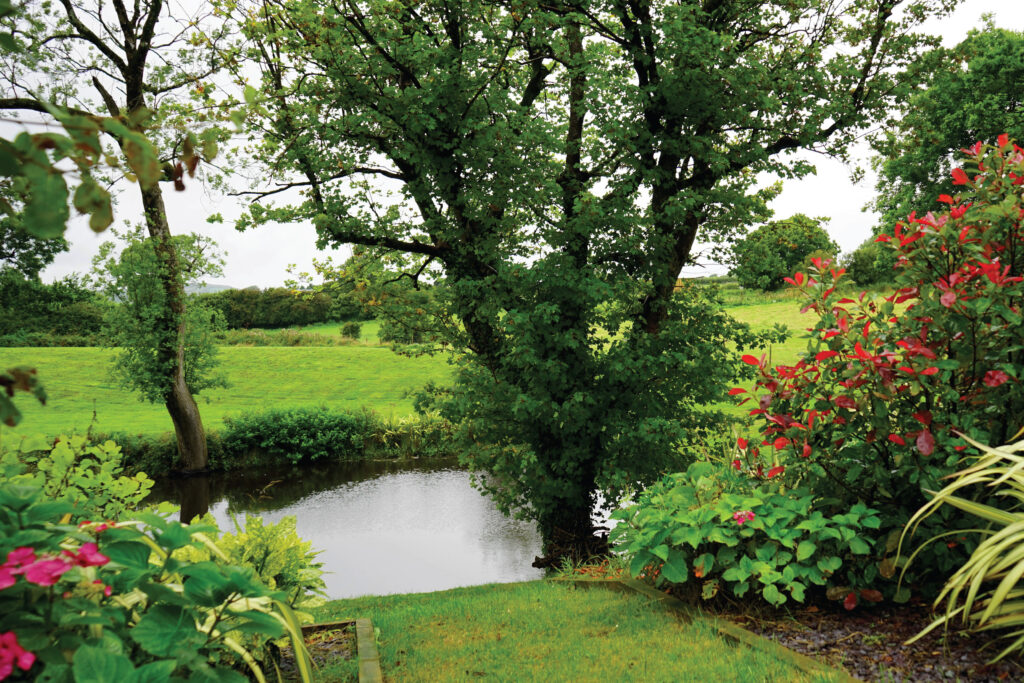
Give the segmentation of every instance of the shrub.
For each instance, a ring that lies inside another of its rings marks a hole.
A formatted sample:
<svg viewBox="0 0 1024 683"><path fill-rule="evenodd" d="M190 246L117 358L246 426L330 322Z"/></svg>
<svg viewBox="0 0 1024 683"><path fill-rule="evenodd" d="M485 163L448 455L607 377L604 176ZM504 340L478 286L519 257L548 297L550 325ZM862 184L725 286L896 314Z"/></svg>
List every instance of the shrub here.
<svg viewBox="0 0 1024 683"><path fill-rule="evenodd" d="M148 494L154 483L144 472L138 472L132 476L125 476L122 451L114 442L108 440L93 446L84 436L59 437L53 443L31 438L22 440L17 448L0 451L0 470L6 483L37 488L50 500L69 503L87 518L117 519L134 510Z"/></svg>
<svg viewBox="0 0 1024 683"><path fill-rule="evenodd" d="M361 329L361 324L357 322L348 322L341 326L340 330L340 334L344 337L356 340L360 339Z"/></svg>
<svg viewBox="0 0 1024 683"><path fill-rule="evenodd" d="M313 604L317 595L323 596L324 583L323 578L322 563L314 562L318 552L312 550L312 543L304 540L296 533L296 517L287 515L276 524L265 524L261 517L246 514L244 529L233 516L234 533L224 533L219 536L217 546L227 557L232 564L252 567L262 583L271 589L281 592L286 596L285 602L291 607L296 608ZM188 548L188 557L194 562L214 559L212 551L205 546ZM201 521L205 524L217 525L212 516L206 515Z"/></svg>
<svg viewBox="0 0 1024 683"><path fill-rule="evenodd" d="M751 486L737 476L723 475L715 464L701 461L690 466L685 473L671 474L642 493L636 503L613 512L612 519L620 520L610 537L628 560L631 574L653 577L656 585L700 582L702 598L711 599L725 586L736 597L745 597L751 590L774 606L782 605L790 599L803 603L807 588L831 583L854 605L859 597L881 600L880 592L843 587L848 581L836 574L848 558L870 554L872 540L862 532L879 527L878 512L858 504L843 514L824 515L813 493L803 488L783 492L768 486Z"/></svg>
<svg viewBox="0 0 1024 683"><path fill-rule="evenodd" d="M226 290L219 292L199 295L199 300L221 312L229 328L280 328L321 323L333 319L331 297L323 292L301 292L284 288L270 288L263 290L256 288Z"/></svg>
<svg viewBox="0 0 1024 683"><path fill-rule="evenodd" d="M742 287L767 291L775 290L783 287L785 274L793 272L816 251L834 256L838 251L838 247L821 226L822 218L810 218L801 214L797 214L786 220L771 222L757 229L735 244L732 249L734 266L730 273L735 276Z"/></svg>
<svg viewBox="0 0 1024 683"><path fill-rule="evenodd" d="M90 335L100 333L104 314L109 305L95 293L88 289L80 279L70 276L51 284L44 284L36 280L27 279L13 269L0 270L0 336L22 333Z"/></svg>
<svg viewBox="0 0 1024 683"><path fill-rule="evenodd" d="M1024 412L1024 386L1019 375L1024 367L1024 322L1019 307L1024 298L1024 248L1020 217L1024 214L1024 151L1002 136L995 147L978 144L969 150L972 172L953 170L954 184L963 189L962 195L939 197L949 208L937 215L911 216L878 242L897 253L896 292L889 296L840 297L834 289L844 272L823 261L787 280L808 297L806 307L819 317L810 334L807 354L793 366L770 367L764 358L743 358L760 372L751 415L759 419L759 443L742 450L746 469L755 475L807 486L842 509L861 501L881 511L878 551L863 567L863 581L892 577L901 558L894 555L900 530L916 509L926 502L923 489L939 489L939 480L953 471L966 444L959 432L984 443L1006 441ZM961 563L970 545L931 544L915 567L914 585L931 589ZM964 528L968 522L942 507L924 522L929 533ZM921 583L930 571L932 584Z"/></svg>
<svg viewBox="0 0 1024 683"><path fill-rule="evenodd" d="M60 516L75 513L71 504L44 501L40 489L0 484L0 585L0 614L5 615L0 642L19 668L40 680L109 681L152 680L197 680L246 681L239 669L247 669L261 681L270 657L270 640L288 635L296 651L304 681L312 678L298 622L281 594L262 586L251 568L232 565L206 534L217 529L199 524L186 526L150 513L139 513L138 522L61 524ZM171 557L171 553L190 546L208 548L212 559L200 562Z"/></svg>
<svg viewBox="0 0 1024 683"><path fill-rule="evenodd" d="M258 413L248 413L234 418L225 418L225 427L221 438L235 451L264 450L272 457L285 459L293 463L332 458L338 459L357 458L361 455L367 418L358 414L334 412L318 408L296 408Z"/></svg>

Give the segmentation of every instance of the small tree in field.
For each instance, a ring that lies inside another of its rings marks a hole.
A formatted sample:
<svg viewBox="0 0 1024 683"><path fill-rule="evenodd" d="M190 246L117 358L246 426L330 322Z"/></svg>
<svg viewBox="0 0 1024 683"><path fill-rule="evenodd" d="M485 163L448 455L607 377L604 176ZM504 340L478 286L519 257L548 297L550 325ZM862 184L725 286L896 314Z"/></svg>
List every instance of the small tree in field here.
<svg viewBox="0 0 1024 683"><path fill-rule="evenodd" d="M112 346L120 349L113 364L113 371L126 389L139 391L143 400L163 404L168 401L167 362L161 350L172 346L179 349L179 357L174 361L181 364L185 385L193 396L208 388L226 385L224 379L215 372L218 360L213 332L224 327L223 318L216 309L203 304L199 297L192 296L185 311L179 314L168 303L166 290L161 284L166 278L166 264L159 256L152 241L137 230L128 233L120 253L113 242L105 242L94 259L93 280L114 303L105 319L105 334ZM224 261L214 242L203 236L188 234L173 237L173 244L181 265L179 286L199 284L204 277L221 275ZM174 325L165 324L169 317Z"/></svg>
<svg viewBox="0 0 1024 683"><path fill-rule="evenodd" d="M834 256L838 251L838 246L828 235L821 225L829 219L823 218L811 218L801 214L796 214L788 219L769 223L757 229L741 240L735 243L732 250L735 267L730 271L744 288L771 291L783 287L785 275L792 272L813 255Z"/></svg>

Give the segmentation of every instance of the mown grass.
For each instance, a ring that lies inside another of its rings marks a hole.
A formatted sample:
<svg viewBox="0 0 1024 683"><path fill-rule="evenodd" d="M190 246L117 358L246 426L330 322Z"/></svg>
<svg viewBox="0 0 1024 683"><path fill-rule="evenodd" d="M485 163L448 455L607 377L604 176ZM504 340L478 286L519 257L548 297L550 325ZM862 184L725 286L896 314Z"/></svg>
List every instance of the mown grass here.
<svg viewBox="0 0 1024 683"><path fill-rule="evenodd" d="M396 681L643 681L674 681L787 682L832 680L829 675L813 677L768 654L720 638L709 619L700 616L688 623L640 595L598 587L586 589L563 583L540 581L509 585L488 585L433 593L361 598L329 602L315 612L318 622L352 618L370 618L379 632L378 645L385 679ZM319 681L356 681L355 661L339 661L319 669Z"/></svg>
<svg viewBox="0 0 1024 683"><path fill-rule="evenodd" d="M225 389L213 389L197 398L206 428L218 428L226 415L277 408L322 405L337 409L371 409L387 417L400 417L414 413L410 392L430 381L448 382L450 369L442 356L411 358L397 355L384 346L346 346L338 347L221 347L222 366L230 386ZM24 422L11 432L55 434L74 431L85 432L96 412L96 432L124 431L143 434L163 433L173 429L165 407L139 401L136 394L121 389L110 377L110 367L115 351L98 348L0 348L0 368L24 364L36 367L50 397L46 406L39 406L25 394L16 401L25 416Z"/></svg>
<svg viewBox="0 0 1024 683"><path fill-rule="evenodd" d="M402 417L414 413L410 393L430 381L444 383L450 379L450 368L442 356L411 358L396 355L387 347L372 343L341 346L309 347L221 347L223 368L231 387L212 390L197 399L206 427L217 429L225 416L275 408L322 405L336 409L371 409L389 417ZM96 348L1 348L0 368L24 364L37 368L51 399L44 408L25 396L17 399L26 419L15 432L54 434L87 429L96 413L97 432L125 431L142 434L164 433L173 429L164 407L138 401L136 394L121 390L110 378L111 350ZM789 340L770 349L772 364L793 362L806 345L804 328L812 323L813 315L800 315L798 302L786 301L728 308L729 313L760 330L782 322L794 332ZM338 336L341 324L331 323L301 328L306 332ZM362 340L376 342L377 322L363 323ZM745 415L746 409L730 403L716 406L735 416Z"/></svg>

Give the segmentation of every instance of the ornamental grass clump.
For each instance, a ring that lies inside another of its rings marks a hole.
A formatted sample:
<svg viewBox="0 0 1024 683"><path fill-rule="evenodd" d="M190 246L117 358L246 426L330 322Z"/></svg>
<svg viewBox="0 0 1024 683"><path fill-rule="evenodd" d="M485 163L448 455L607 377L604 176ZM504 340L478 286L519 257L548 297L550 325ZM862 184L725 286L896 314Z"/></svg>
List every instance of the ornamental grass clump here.
<svg viewBox="0 0 1024 683"><path fill-rule="evenodd" d="M913 533L921 522L943 506L949 506L968 513L985 525L972 531L983 539L965 563L950 577L935 601L936 608L944 608L944 613L908 642L914 642L940 626L947 628L951 625L983 633L995 639L1009 639L1010 643L996 655L993 661L1024 651L1024 514L1020 507L1024 497L1024 441L997 448L986 446L966 437L966 441L981 453L971 465L949 477L952 481L938 492L929 492L933 498L914 515L901 538L901 545L909 532ZM932 537L927 544L939 545L961 532L949 532ZM911 563L920 552L920 548L910 558ZM978 502L979 490L985 502Z"/></svg>

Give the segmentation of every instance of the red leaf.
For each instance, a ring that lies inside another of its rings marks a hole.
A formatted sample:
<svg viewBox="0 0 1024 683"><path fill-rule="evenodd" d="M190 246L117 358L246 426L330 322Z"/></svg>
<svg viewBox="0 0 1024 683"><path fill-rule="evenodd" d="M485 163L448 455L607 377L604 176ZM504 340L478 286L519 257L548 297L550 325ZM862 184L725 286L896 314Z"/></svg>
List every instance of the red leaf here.
<svg viewBox="0 0 1024 683"><path fill-rule="evenodd" d="M818 352L815 356L815 361L822 361L827 359L833 357L840 355L837 351L827 350Z"/></svg>
<svg viewBox="0 0 1024 683"><path fill-rule="evenodd" d="M733 388L728 391L728 395L733 396L745 393L747 393L746 389L741 388Z"/></svg>
<svg viewBox="0 0 1024 683"><path fill-rule="evenodd" d="M913 414L913 417L926 427L930 427L932 420L932 415L930 411L925 410L925 411L918 412Z"/></svg>
<svg viewBox="0 0 1024 683"><path fill-rule="evenodd" d="M735 459L734 461L733 459L732 465L736 470L740 470L741 468L741 462L739 459Z"/></svg>
<svg viewBox="0 0 1024 683"><path fill-rule="evenodd" d="M916 445L918 449L923 456L929 456L935 451L935 439L929 430L925 429L920 432L916 440Z"/></svg>
<svg viewBox="0 0 1024 683"><path fill-rule="evenodd" d="M869 352L864 349L859 341L855 343L854 350L857 356L864 360L871 360L873 357Z"/></svg>
<svg viewBox="0 0 1024 683"><path fill-rule="evenodd" d="M858 603L857 594L853 592L850 592L843 601L843 605L846 610L851 611L856 607Z"/></svg>
<svg viewBox="0 0 1024 683"><path fill-rule="evenodd" d="M757 358L751 355L747 354L742 356L741 360L745 363L750 365L759 366L760 362Z"/></svg>
<svg viewBox="0 0 1024 683"><path fill-rule="evenodd" d="M929 367L919 372L920 375L929 376L937 374L939 372L939 368L935 367Z"/></svg>
<svg viewBox="0 0 1024 683"><path fill-rule="evenodd" d="M952 170L953 185L966 185L968 182L968 178L965 172L961 168L957 168Z"/></svg>
<svg viewBox="0 0 1024 683"><path fill-rule="evenodd" d="M939 194L938 201L942 203L950 204L950 205L954 203L954 199L950 195L946 194Z"/></svg>
<svg viewBox="0 0 1024 683"><path fill-rule="evenodd" d="M957 298L956 293L952 291L946 291L940 298L940 302L944 307L949 308L954 304Z"/></svg>
<svg viewBox="0 0 1024 683"><path fill-rule="evenodd" d="M839 395L834 399L834 403L839 407L847 408L852 410L856 408L856 403L851 397L843 395Z"/></svg>
<svg viewBox="0 0 1024 683"><path fill-rule="evenodd" d="M1001 148L1007 147L1009 144L1009 136L1005 133L998 136L997 141L998 146Z"/></svg>
<svg viewBox="0 0 1024 683"><path fill-rule="evenodd" d="M778 437L773 441L773 446L777 449L782 449L789 445L789 440L785 437Z"/></svg>
<svg viewBox="0 0 1024 683"><path fill-rule="evenodd" d="M888 440L898 445L905 446L906 444L905 440L900 436L896 434L891 434L888 436Z"/></svg>
<svg viewBox="0 0 1024 683"><path fill-rule="evenodd" d="M767 475L769 479L781 474L785 471L785 466L776 466L769 469Z"/></svg>
<svg viewBox="0 0 1024 683"><path fill-rule="evenodd" d="M806 458L810 456L812 452L812 448L808 443L804 443L802 451L802 457Z"/></svg>
<svg viewBox="0 0 1024 683"><path fill-rule="evenodd" d="M748 442L747 440L742 438L738 438L737 441L737 445L740 449L745 450L748 446Z"/></svg>

